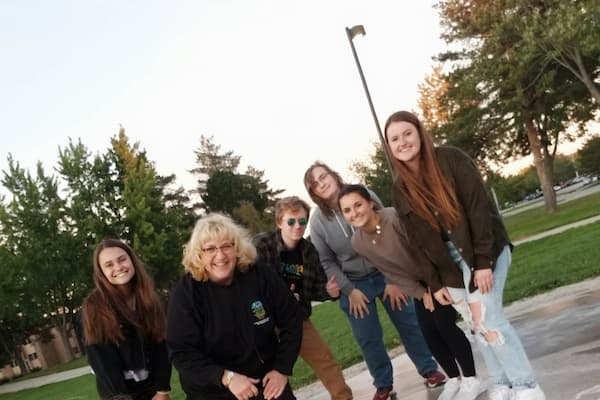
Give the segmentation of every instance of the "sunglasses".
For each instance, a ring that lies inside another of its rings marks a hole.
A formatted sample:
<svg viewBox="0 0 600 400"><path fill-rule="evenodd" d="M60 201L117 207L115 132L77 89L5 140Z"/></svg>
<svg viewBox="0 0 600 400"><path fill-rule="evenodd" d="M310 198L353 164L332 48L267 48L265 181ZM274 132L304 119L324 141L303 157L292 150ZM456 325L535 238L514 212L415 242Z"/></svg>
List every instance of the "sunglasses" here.
<svg viewBox="0 0 600 400"><path fill-rule="evenodd" d="M300 219L293 218L289 218L287 221L288 226L294 226L296 222L297 221L300 226L306 226L308 222L307 218L298 218Z"/></svg>

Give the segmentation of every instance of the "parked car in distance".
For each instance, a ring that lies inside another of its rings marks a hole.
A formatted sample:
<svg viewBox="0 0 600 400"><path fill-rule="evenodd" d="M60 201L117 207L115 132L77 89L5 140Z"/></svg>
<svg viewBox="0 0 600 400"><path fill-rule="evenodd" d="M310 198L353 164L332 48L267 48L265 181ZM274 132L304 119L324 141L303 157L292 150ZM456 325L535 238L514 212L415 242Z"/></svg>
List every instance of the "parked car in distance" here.
<svg viewBox="0 0 600 400"><path fill-rule="evenodd" d="M543 196L543 192L542 191L538 189L537 191L526 195L524 198L525 201L536 199Z"/></svg>

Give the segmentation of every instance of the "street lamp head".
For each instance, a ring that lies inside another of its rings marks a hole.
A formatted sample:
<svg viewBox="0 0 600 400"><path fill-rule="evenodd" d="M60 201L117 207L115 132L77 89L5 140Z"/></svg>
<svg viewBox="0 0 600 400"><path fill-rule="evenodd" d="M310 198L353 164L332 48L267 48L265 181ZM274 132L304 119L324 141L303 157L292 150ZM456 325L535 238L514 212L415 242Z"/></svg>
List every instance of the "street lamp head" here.
<svg viewBox="0 0 600 400"><path fill-rule="evenodd" d="M351 28L346 28L348 35L351 41L357 34L365 35L366 33L363 25L356 25Z"/></svg>

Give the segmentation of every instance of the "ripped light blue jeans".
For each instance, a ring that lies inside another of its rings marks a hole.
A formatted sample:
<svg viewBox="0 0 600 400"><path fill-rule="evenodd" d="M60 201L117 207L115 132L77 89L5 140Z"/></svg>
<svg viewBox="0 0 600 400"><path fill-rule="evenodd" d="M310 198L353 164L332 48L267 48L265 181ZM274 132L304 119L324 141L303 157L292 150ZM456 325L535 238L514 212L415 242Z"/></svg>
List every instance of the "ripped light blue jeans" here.
<svg viewBox="0 0 600 400"><path fill-rule="evenodd" d="M468 295L468 289L460 288L448 288L452 299L456 302L461 300L474 301L480 300L483 307L482 325L489 332L496 332L498 339L496 343L478 340L479 346L488 370L495 384L509 386L515 389L533 388L537 384L535 376L525 351L518 335L504 314L503 309L503 292L511 261L511 253L510 248L507 244L497 259L493 275L493 286L490 292L484 294L478 291ZM471 270L452 242L446 242L449 252L455 262L463 272L463 277L467 288L471 277ZM470 298L474 293L476 298Z"/></svg>

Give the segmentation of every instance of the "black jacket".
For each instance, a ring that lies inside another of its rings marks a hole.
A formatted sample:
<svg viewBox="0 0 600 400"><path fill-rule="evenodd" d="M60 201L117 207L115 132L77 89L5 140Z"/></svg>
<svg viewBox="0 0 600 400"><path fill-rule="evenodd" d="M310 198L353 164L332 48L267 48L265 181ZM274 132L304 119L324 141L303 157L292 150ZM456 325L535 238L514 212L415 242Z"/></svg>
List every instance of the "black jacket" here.
<svg viewBox="0 0 600 400"><path fill-rule="evenodd" d="M107 399L113 396L128 394L138 398L135 393L138 387L153 394L157 391L170 391L171 364L168 358L166 341L157 342L139 335L135 328L123 322L122 327L125 339L117 344L111 343L106 343L86 345L86 351L89 363L95 374L97 387L101 399ZM126 381L124 377L124 371L145 369L150 373L144 385L135 385L133 380Z"/></svg>
<svg viewBox="0 0 600 400"><path fill-rule="evenodd" d="M225 369L259 379L272 369L290 376L299 351L302 334L302 319L296 299L277 274L268 266L255 264L246 272L236 271L231 286L222 286L210 281L200 282L187 273L176 285L172 291L169 303L167 338L170 355L174 365L178 370L182 387L189 399L214 398L229 394L229 390L220 383ZM278 327L278 336L274 330Z"/></svg>

